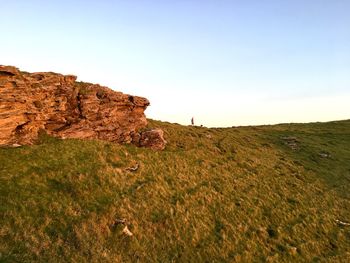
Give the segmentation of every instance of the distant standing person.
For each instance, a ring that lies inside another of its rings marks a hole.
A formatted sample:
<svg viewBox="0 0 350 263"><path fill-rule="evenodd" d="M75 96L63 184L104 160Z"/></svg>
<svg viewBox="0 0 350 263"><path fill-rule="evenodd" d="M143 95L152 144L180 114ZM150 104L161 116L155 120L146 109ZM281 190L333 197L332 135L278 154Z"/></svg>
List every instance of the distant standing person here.
<svg viewBox="0 0 350 263"><path fill-rule="evenodd" d="M194 118L192 116L191 121L191 125L194 125Z"/></svg>

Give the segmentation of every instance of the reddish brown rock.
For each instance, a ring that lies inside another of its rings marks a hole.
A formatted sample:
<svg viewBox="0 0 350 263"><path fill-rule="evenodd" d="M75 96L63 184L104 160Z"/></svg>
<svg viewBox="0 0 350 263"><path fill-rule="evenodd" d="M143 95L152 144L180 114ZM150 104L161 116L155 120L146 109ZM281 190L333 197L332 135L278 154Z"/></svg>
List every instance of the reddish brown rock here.
<svg viewBox="0 0 350 263"><path fill-rule="evenodd" d="M42 73L33 73L21 72L17 68L8 66L0 66L0 145L17 145L32 144L38 137L39 130L45 130L48 134L62 138L77 138L98 139L120 143L129 143L138 134L138 130L145 127L147 123L144 111L149 104L148 100L141 97L133 96L114 91L106 87L89 83L77 82L75 76L48 72Z"/></svg>
<svg viewBox="0 0 350 263"><path fill-rule="evenodd" d="M151 129L153 130L144 131L139 134L136 136L134 136L133 142L137 145L141 147L147 147L156 150L163 150L165 147L166 143L163 132L161 129Z"/></svg>

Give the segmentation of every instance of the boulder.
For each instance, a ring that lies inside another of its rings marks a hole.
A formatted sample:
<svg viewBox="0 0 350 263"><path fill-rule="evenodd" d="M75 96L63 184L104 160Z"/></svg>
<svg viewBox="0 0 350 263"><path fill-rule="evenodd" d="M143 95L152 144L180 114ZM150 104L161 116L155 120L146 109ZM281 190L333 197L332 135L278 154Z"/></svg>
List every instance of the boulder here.
<svg viewBox="0 0 350 263"><path fill-rule="evenodd" d="M139 146L142 147L147 147L156 150L162 150L164 149L166 144L166 140L164 138L164 134L162 130L158 128L157 129L153 129L141 132L138 136L134 137L134 143Z"/></svg>

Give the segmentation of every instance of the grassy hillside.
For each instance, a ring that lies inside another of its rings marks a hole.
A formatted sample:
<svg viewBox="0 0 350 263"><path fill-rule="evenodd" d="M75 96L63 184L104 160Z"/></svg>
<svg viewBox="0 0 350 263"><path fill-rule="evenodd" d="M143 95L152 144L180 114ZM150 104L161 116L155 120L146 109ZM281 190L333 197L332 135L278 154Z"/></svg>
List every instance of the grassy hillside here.
<svg viewBox="0 0 350 263"><path fill-rule="evenodd" d="M122 146L100 141L63 140L42 136L38 145L15 148L0 149L0 262L350 262L350 226L342 223L350 223L350 121L308 124L288 124L269 126L210 129L202 127L187 127L174 124L150 121L149 127L161 127L165 132L168 145L164 151L158 152L129 145ZM129 236L122 231L126 227L134 234ZM127 168L133 168L139 166L135 172Z"/></svg>

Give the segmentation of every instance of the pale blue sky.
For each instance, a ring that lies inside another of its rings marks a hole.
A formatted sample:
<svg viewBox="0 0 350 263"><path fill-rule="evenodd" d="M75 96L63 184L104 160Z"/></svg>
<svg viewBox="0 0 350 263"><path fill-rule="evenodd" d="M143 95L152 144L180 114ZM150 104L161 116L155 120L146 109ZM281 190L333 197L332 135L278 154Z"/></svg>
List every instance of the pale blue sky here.
<svg viewBox="0 0 350 263"><path fill-rule="evenodd" d="M311 0L305 1L293 0L258 0L254 1L214 0L162 0L86 1L0 1L0 21L1 25L0 46L0 64L14 65L25 71L52 71L78 75L80 80L98 83L123 92L147 97L152 103L146 113L148 117L189 125L190 119L194 115L196 123L208 126L224 126L289 122L323 121L350 118L350 15L350 0Z"/></svg>

